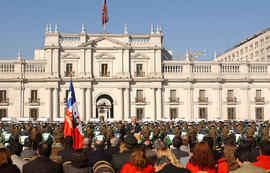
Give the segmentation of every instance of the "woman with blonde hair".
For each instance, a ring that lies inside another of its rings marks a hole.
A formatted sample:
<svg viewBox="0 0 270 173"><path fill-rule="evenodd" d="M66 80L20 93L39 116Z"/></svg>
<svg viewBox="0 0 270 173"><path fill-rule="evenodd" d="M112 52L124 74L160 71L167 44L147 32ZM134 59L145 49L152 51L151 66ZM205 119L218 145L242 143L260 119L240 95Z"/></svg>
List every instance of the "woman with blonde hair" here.
<svg viewBox="0 0 270 173"><path fill-rule="evenodd" d="M3 173L20 173L20 171L18 167L16 165L12 164L11 156L9 151L5 148L0 148L0 172Z"/></svg>

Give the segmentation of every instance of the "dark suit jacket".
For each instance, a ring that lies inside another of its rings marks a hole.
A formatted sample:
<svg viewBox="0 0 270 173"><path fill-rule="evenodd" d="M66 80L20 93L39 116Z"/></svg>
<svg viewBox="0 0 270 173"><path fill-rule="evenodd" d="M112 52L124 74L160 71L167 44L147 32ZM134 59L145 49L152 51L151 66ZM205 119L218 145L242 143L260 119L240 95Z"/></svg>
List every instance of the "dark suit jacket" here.
<svg viewBox="0 0 270 173"><path fill-rule="evenodd" d="M120 148L118 147L110 147L110 148L106 150L106 152L112 155L114 154L118 154L120 150Z"/></svg>
<svg viewBox="0 0 270 173"><path fill-rule="evenodd" d="M169 164L165 166L164 167L164 168L156 173L191 173L191 171L187 169L183 168L179 168L173 165L173 164Z"/></svg>
<svg viewBox="0 0 270 173"><path fill-rule="evenodd" d="M180 160L180 157L184 157L189 156L189 153L186 152L179 149L180 148L174 148L176 149L172 149L172 151L178 160Z"/></svg>
<svg viewBox="0 0 270 173"><path fill-rule="evenodd" d="M59 165L51 160L47 157L39 157L34 160L28 163L23 166L23 173L61 173L61 169L60 165Z"/></svg>
<svg viewBox="0 0 270 173"><path fill-rule="evenodd" d="M64 163L68 161L72 161L72 155L75 150L76 149L71 148L67 147L69 148L65 148L64 150L58 152L57 155L62 157L62 163Z"/></svg>
<svg viewBox="0 0 270 173"><path fill-rule="evenodd" d="M108 154L104 149L99 149L95 151L94 151L88 155L88 158L90 167L93 167L96 162L101 161L106 161L110 163L111 163L112 155Z"/></svg>
<svg viewBox="0 0 270 173"><path fill-rule="evenodd" d="M127 126L126 130L126 134L130 134L132 132L130 131L134 129L135 131L135 133L139 133L140 130L141 132L141 128L139 124L137 122L134 127L132 124L133 123L128 123Z"/></svg>
<svg viewBox="0 0 270 173"><path fill-rule="evenodd" d="M130 151L123 151L123 152L118 154L114 154L112 158L112 167L115 171L116 173L120 173L121 169L126 162L128 162L132 152L132 150L128 150Z"/></svg>

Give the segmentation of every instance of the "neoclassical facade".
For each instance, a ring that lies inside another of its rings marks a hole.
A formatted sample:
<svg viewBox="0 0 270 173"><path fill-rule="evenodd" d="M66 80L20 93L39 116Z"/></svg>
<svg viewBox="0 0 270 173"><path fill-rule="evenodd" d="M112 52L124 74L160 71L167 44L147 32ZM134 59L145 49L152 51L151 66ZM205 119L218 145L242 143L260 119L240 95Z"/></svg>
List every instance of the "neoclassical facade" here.
<svg viewBox="0 0 270 173"><path fill-rule="evenodd" d="M172 60L171 54L165 48L163 44L163 35L160 28L152 29L149 34L129 34L126 27L123 34L110 34L106 33L94 34L85 33L83 25L81 33L59 33L56 26L53 32L51 25L46 29L44 45L42 49L36 49L34 60L22 60L20 53L15 60L0 60L0 117L31 117L35 119L39 117L46 117L53 121L57 118L64 117L69 83L72 78L77 102L82 119L88 121L92 118L99 118L125 120L136 114L138 119L150 118L154 120L182 118L189 120L194 119L262 119L266 120L270 118L270 62L224 62L216 60L210 61L180 61Z"/></svg>

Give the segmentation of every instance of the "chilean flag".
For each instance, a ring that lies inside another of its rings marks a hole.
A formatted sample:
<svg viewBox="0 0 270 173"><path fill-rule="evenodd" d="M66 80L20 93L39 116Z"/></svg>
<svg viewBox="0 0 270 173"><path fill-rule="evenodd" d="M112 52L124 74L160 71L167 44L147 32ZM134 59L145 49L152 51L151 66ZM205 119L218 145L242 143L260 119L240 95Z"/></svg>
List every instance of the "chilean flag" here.
<svg viewBox="0 0 270 173"><path fill-rule="evenodd" d="M64 136L71 136L73 139L73 146L76 150L77 149L81 148L82 144L83 136L82 130L82 126L77 105L76 101L75 94L72 82L72 80L70 80L70 84L69 89L67 104L65 116L64 127Z"/></svg>
<svg viewBox="0 0 270 173"><path fill-rule="evenodd" d="M104 0L102 11L102 26L109 21L107 8L106 1L107 0Z"/></svg>

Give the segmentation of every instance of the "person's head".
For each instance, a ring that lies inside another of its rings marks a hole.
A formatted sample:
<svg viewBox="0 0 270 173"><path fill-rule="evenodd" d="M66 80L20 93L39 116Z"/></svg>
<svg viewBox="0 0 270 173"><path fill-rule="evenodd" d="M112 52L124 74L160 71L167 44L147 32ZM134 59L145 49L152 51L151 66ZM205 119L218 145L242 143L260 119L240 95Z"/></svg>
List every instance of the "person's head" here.
<svg viewBox="0 0 270 173"><path fill-rule="evenodd" d="M112 139L111 137L110 144L111 142L111 147L118 147L119 145L119 138L117 137L113 137Z"/></svg>
<svg viewBox="0 0 270 173"><path fill-rule="evenodd" d="M234 146L236 141L236 137L235 134L231 133L233 134L228 135L228 136L225 141L225 143L224 141L225 145L233 145Z"/></svg>
<svg viewBox="0 0 270 173"><path fill-rule="evenodd" d="M31 138L27 137L24 142L24 147L28 147L31 148L32 146L32 142Z"/></svg>
<svg viewBox="0 0 270 173"><path fill-rule="evenodd" d="M55 134L54 140L55 138L55 143L60 144L61 145L63 141L63 135L61 134L57 134L56 136Z"/></svg>
<svg viewBox="0 0 270 173"><path fill-rule="evenodd" d="M249 148L247 147L240 147L236 149L234 153L234 155L236 159L236 160L240 166L245 162L248 162L249 161L250 153Z"/></svg>
<svg viewBox="0 0 270 173"><path fill-rule="evenodd" d="M167 147L165 143L159 139L158 139L154 141L154 149L157 151L161 149L166 149Z"/></svg>
<svg viewBox="0 0 270 173"><path fill-rule="evenodd" d="M83 140L82 144L83 146L83 148L90 148L91 146L91 142L90 138L85 137Z"/></svg>
<svg viewBox="0 0 270 173"><path fill-rule="evenodd" d="M13 142L10 146L11 154L14 155L20 156L21 153L23 149L23 146L18 142Z"/></svg>
<svg viewBox="0 0 270 173"><path fill-rule="evenodd" d="M209 145L210 149L212 149L214 144L214 142L213 138L209 136L205 136L203 139L203 141L207 143Z"/></svg>
<svg viewBox="0 0 270 173"><path fill-rule="evenodd" d="M256 147L256 139L253 137L248 137L246 140L247 144L251 147Z"/></svg>
<svg viewBox="0 0 270 173"><path fill-rule="evenodd" d="M134 165L137 169L142 170L146 167L147 167L147 165L148 161L144 150L140 148L136 149L132 152L132 153L130 157L130 161L131 165Z"/></svg>
<svg viewBox="0 0 270 173"><path fill-rule="evenodd" d="M103 150L104 149L104 145L103 141L99 140L97 140L94 144L94 149L97 150Z"/></svg>
<svg viewBox="0 0 270 173"><path fill-rule="evenodd" d="M267 155L270 156L270 142L267 140L265 140L261 142L260 146L260 150L263 155Z"/></svg>
<svg viewBox="0 0 270 173"><path fill-rule="evenodd" d="M0 167L4 165L11 164L12 164L11 156L9 150L8 152L7 148L0 148Z"/></svg>
<svg viewBox="0 0 270 173"><path fill-rule="evenodd" d="M131 122L134 123L136 123L136 116L132 116L131 118Z"/></svg>
<svg viewBox="0 0 270 173"><path fill-rule="evenodd" d="M188 146L189 142L188 136L184 135L183 137L182 135L182 145Z"/></svg>
<svg viewBox="0 0 270 173"><path fill-rule="evenodd" d="M174 137L172 141L173 147L177 148L181 148L180 147L182 144L182 139L179 137Z"/></svg>
<svg viewBox="0 0 270 173"><path fill-rule="evenodd" d="M152 146L150 141L148 140L147 140L143 142L143 148L146 149L152 149Z"/></svg>
<svg viewBox="0 0 270 173"><path fill-rule="evenodd" d="M166 156L163 155L163 156L157 158L156 163L156 165L158 170L162 170L164 167L165 166L170 163L170 159Z"/></svg>
<svg viewBox="0 0 270 173"><path fill-rule="evenodd" d="M170 160L173 165L177 167L181 167L181 164L180 166L179 162L171 150L167 148L164 149L163 147L161 150L160 148L157 152L157 157L167 156Z"/></svg>
<svg viewBox="0 0 270 173"><path fill-rule="evenodd" d="M64 140L65 147L72 147L73 145L73 140L71 136L66 136Z"/></svg>
<svg viewBox="0 0 270 173"><path fill-rule="evenodd" d="M130 134L128 134L125 138L124 140L125 148L129 150L131 150L135 148L138 144L138 141L134 135Z"/></svg>
<svg viewBox="0 0 270 173"><path fill-rule="evenodd" d="M49 157L51 153L51 145L50 145L47 143L40 143L38 146L37 151L37 155L45 157Z"/></svg>
<svg viewBox="0 0 270 173"><path fill-rule="evenodd" d="M82 150L83 149L77 149L79 150L75 150L72 154L72 166L76 168L84 168L88 166L88 157L87 153Z"/></svg>
<svg viewBox="0 0 270 173"><path fill-rule="evenodd" d="M201 142L197 143L193 149L192 155L193 153L193 155L190 160L191 164L192 164L199 167L201 169L205 169L209 168L210 169L214 169L215 167L215 161L211 150L207 142L202 141L204 142Z"/></svg>

